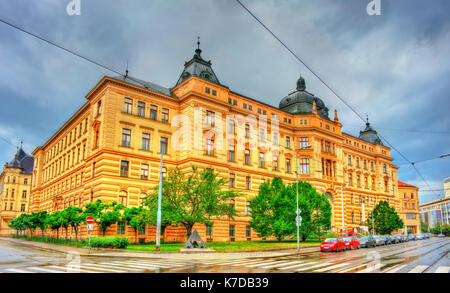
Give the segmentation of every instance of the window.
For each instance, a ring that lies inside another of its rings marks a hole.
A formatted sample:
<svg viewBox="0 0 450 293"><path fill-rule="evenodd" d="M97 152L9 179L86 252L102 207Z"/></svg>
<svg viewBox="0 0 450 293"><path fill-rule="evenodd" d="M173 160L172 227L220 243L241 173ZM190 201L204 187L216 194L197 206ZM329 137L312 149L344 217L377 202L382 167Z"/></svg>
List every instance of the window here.
<svg viewBox="0 0 450 293"><path fill-rule="evenodd" d="M216 90L212 90L212 94L213 96L217 96L217 91Z"/></svg>
<svg viewBox="0 0 450 293"><path fill-rule="evenodd" d="M309 145L309 138L307 137L300 137L299 140L299 148L302 149L307 148Z"/></svg>
<svg viewBox="0 0 450 293"><path fill-rule="evenodd" d="M146 233L146 224L144 224L140 226L138 232L139 235L145 235Z"/></svg>
<svg viewBox="0 0 450 293"><path fill-rule="evenodd" d="M153 120L157 120L157 111L158 107L154 105L151 105L150 110L150 119Z"/></svg>
<svg viewBox="0 0 450 293"><path fill-rule="evenodd" d="M162 111L162 122L164 123L168 123L169 121L169 109L163 108Z"/></svg>
<svg viewBox="0 0 450 293"><path fill-rule="evenodd" d="M161 137L161 150L162 154L167 154L168 150L168 138L164 137Z"/></svg>
<svg viewBox="0 0 450 293"><path fill-rule="evenodd" d="M28 178L25 178L24 180L24 184L27 185L28 183Z"/></svg>
<svg viewBox="0 0 450 293"><path fill-rule="evenodd" d="M247 109L247 104L245 103L243 103L243 108L246 109Z"/></svg>
<svg viewBox="0 0 450 293"><path fill-rule="evenodd" d="M249 105L249 110L252 111L252 105Z"/></svg>
<svg viewBox="0 0 450 293"><path fill-rule="evenodd" d="M228 133L233 134L234 134L235 130L235 124L233 120L229 120L228 125Z"/></svg>
<svg viewBox="0 0 450 293"><path fill-rule="evenodd" d="M213 229L212 224L206 224L206 236L211 237L212 237L213 231Z"/></svg>
<svg viewBox="0 0 450 293"><path fill-rule="evenodd" d="M247 238L251 238L252 236L252 228L248 225L246 226L245 227L245 235Z"/></svg>
<svg viewBox="0 0 450 293"><path fill-rule="evenodd" d="M360 188L361 187L360 184L360 175L357 175L357 187Z"/></svg>
<svg viewBox="0 0 450 293"><path fill-rule="evenodd" d="M145 117L145 103L140 101L139 100L138 105L137 115L141 117Z"/></svg>
<svg viewBox="0 0 450 293"><path fill-rule="evenodd" d="M367 162L365 159L363 162L363 168L367 170Z"/></svg>
<svg viewBox="0 0 450 293"><path fill-rule="evenodd" d="M26 210L26 205L25 204L21 204L21 212L25 212Z"/></svg>
<svg viewBox="0 0 450 293"><path fill-rule="evenodd" d="M121 161L120 174L120 176L124 177L128 177L129 169L129 162L127 161Z"/></svg>
<svg viewBox="0 0 450 293"><path fill-rule="evenodd" d="M102 106L101 101L100 99L97 104L97 115L100 115L102 110Z"/></svg>
<svg viewBox="0 0 450 293"><path fill-rule="evenodd" d="M245 149L245 163L246 165L250 165L250 151L249 149Z"/></svg>
<svg viewBox="0 0 450 293"><path fill-rule="evenodd" d="M12 189L11 198L14 198L15 194L15 189Z"/></svg>
<svg viewBox="0 0 450 293"><path fill-rule="evenodd" d="M274 132L273 135L273 143L272 141L273 145L278 145L278 133Z"/></svg>
<svg viewBox="0 0 450 293"><path fill-rule="evenodd" d="M27 191L25 190L23 190L22 197L24 199L28 198L27 197Z"/></svg>
<svg viewBox="0 0 450 293"><path fill-rule="evenodd" d="M232 162L236 161L235 160L235 146L231 144L229 146L228 156L228 160Z"/></svg>
<svg viewBox="0 0 450 293"><path fill-rule="evenodd" d="M92 177L94 177L96 172L96 162L93 162L92 167Z"/></svg>
<svg viewBox="0 0 450 293"><path fill-rule="evenodd" d="M248 138L250 137L250 126L249 124L245 124L245 137Z"/></svg>
<svg viewBox="0 0 450 293"><path fill-rule="evenodd" d="M286 136L286 148L290 149L290 137L288 136Z"/></svg>
<svg viewBox="0 0 450 293"><path fill-rule="evenodd" d="M278 169L278 156L273 156L273 168L276 172Z"/></svg>
<svg viewBox="0 0 450 293"><path fill-rule="evenodd" d="M212 139L207 139L206 144L206 155L210 156L214 156L214 140Z"/></svg>
<svg viewBox="0 0 450 293"><path fill-rule="evenodd" d="M249 190L251 189L251 178L252 177L248 176L246 178L246 189Z"/></svg>
<svg viewBox="0 0 450 293"><path fill-rule="evenodd" d="M374 171L374 164L375 163L371 162L371 171Z"/></svg>
<svg viewBox="0 0 450 293"><path fill-rule="evenodd" d="M117 234L122 235L124 235L126 231L126 222L124 221L119 221L117 225Z"/></svg>
<svg viewBox="0 0 450 293"><path fill-rule="evenodd" d="M150 141L150 134L146 133L143 133L142 136L142 150L149 151Z"/></svg>
<svg viewBox="0 0 450 293"><path fill-rule="evenodd" d="M233 100L233 105L236 106L237 106L237 100Z"/></svg>
<svg viewBox="0 0 450 293"><path fill-rule="evenodd" d="M214 127L215 123L215 113L212 111L206 111L206 122L207 126L209 126Z"/></svg>
<svg viewBox="0 0 450 293"><path fill-rule="evenodd" d="M330 153L331 149L330 146L330 142L327 142L326 140L325 145L325 151L326 153Z"/></svg>
<svg viewBox="0 0 450 293"><path fill-rule="evenodd" d="M351 159L351 155L348 155L348 165L351 166L352 164Z"/></svg>
<svg viewBox="0 0 450 293"><path fill-rule="evenodd" d="M412 209L415 209L415 203L412 203L411 206Z"/></svg>
<svg viewBox="0 0 450 293"><path fill-rule="evenodd" d="M259 167L264 168L264 163L265 159L264 157L264 153L260 153Z"/></svg>
<svg viewBox="0 0 450 293"><path fill-rule="evenodd" d="M149 167L149 165L147 164L141 164L141 179L148 179Z"/></svg>
<svg viewBox="0 0 450 293"><path fill-rule="evenodd" d="M385 192L389 191L388 190L388 183L386 179L384 182L385 188Z"/></svg>
<svg viewBox="0 0 450 293"><path fill-rule="evenodd" d="M356 160L356 167L359 168L359 157L357 157Z"/></svg>
<svg viewBox="0 0 450 293"><path fill-rule="evenodd" d="M364 184L366 189L368 189L368 178L366 177L364 177Z"/></svg>
<svg viewBox="0 0 450 293"><path fill-rule="evenodd" d="M235 208L235 200L233 199L231 199L229 204L231 208Z"/></svg>
<svg viewBox="0 0 450 293"><path fill-rule="evenodd" d="M414 197L414 195L415 194L411 193L411 199L415 198Z"/></svg>
<svg viewBox="0 0 450 293"><path fill-rule="evenodd" d="M205 89L205 93L210 94L210 88L206 87Z"/></svg>
<svg viewBox="0 0 450 293"><path fill-rule="evenodd" d="M291 164L290 159L286 159L286 171L287 173L291 173Z"/></svg>
<svg viewBox="0 0 450 293"><path fill-rule="evenodd" d="M230 97L228 100L229 105L230 104L232 104L232 99Z"/></svg>
<svg viewBox="0 0 450 293"><path fill-rule="evenodd" d="M235 227L234 225L230 225L229 228L229 235L230 237L234 237L235 235Z"/></svg>
<svg viewBox="0 0 450 293"><path fill-rule="evenodd" d="M264 128L260 128L259 131L259 140L260 142L264 142L265 140L265 133Z"/></svg>
<svg viewBox="0 0 450 293"><path fill-rule="evenodd" d="M125 98L124 105L124 112L128 114L131 114L132 112L132 103L133 105L132 99L128 98Z"/></svg>
<svg viewBox="0 0 450 293"><path fill-rule="evenodd" d="M131 135L131 130L127 129L124 128L122 131L122 146L126 147L130 147Z"/></svg>
<svg viewBox="0 0 450 293"><path fill-rule="evenodd" d="M228 175L230 176L229 185L230 188L234 188L235 186L235 174L230 173L232 174Z"/></svg>
<svg viewBox="0 0 450 293"><path fill-rule="evenodd" d="M300 166L299 173L302 174L309 174L310 172L309 159L305 158L304 158L300 160Z"/></svg>
<svg viewBox="0 0 450 293"><path fill-rule="evenodd" d="M250 216L251 214L250 202L248 200L246 203L245 214L246 216Z"/></svg>
<svg viewBox="0 0 450 293"><path fill-rule="evenodd" d="M383 164L383 172L386 173L387 173L387 168L386 164Z"/></svg>

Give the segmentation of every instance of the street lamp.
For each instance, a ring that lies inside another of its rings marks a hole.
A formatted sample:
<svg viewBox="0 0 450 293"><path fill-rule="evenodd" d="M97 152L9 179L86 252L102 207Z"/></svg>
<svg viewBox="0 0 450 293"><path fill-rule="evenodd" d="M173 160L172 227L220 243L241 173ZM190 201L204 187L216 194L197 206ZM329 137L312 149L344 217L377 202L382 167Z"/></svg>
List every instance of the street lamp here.
<svg viewBox="0 0 450 293"><path fill-rule="evenodd" d="M160 175L159 182L158 201L157 219L156 240L156 251L160 251L160 241L161 221L161 207L162 187L162 175L163 157L162 142L160 142L160 151L161 155L160 160Z"/></svg>

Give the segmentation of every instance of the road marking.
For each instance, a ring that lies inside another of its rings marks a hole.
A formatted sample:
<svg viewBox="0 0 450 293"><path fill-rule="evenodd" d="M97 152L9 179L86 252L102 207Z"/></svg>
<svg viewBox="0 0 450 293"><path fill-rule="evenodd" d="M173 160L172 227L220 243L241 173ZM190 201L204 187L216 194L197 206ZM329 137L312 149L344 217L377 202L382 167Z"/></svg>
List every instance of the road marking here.
<svg viewBox="0 0 450 293"><path fill-rule="evenodd" d="M129 266L133 268L143 268L156 269L161 268L155 265L145 264L128 263L124 262L114 262L112 263L116 263L120 265Z"/></svg>
<svg viewBox="0 0 450 293"><path fill-rule="evenodd" d="M408 272L409 273L420 273L428 267L427 265L419 265L417 266L413 269Z"/></svg>
<svg viewBox="0 0 450 293"><path fill-rule="evenodd" d="M270 261L272 262L267 262L261 263L250 265L246 265L246 267L250 267L251 268L256 267L260 267L265 266L270 264L274 264L282 262L283 261Z"/></svg>
<svg viewBox="0 0 450 293"><path fill-rule="evenodd" d="M121 265L111 262L102 262L101 265L105 265L109 267L113 267L112 266L116 268L123 269L138 271L140 271L143 269L139 269L132 266L126 265Z"/></svg>
<svg viewBox="0 0 450 293"><path fill-rule="evenodd" d="M131 261L127 262L122 262L116 261L114 262L125 264L140 266L150 266L160 268L179 267L184 266L184 265L175 263L169 264L171 263L165 263L151 262L153 263L145 262L135 262Z"/></svg>
<svg viewBox="0 0 450 293"><path fill-rule="evenodd" d="M308 266L294 271L297 271L298 272L307 270L320 267L332 264L330 263L320 263L312 266ZM312 262L308 264L314 263L315 262Z"/></svg>
<svg viewBox="0 0 450 293"><path fill-rule="evenodd" d="M292 262L281 261L281 263L268 265L261 266L261 268L274 268L286 266L292 265L292 264L301 262L303 261L290 261Z"/></svg>
<svg viewBox="0 0 450 293"><path fill-rule="evenodd" d="M36 272L28 271L20 269L10 268L12 269L5 269L5 271L15 273L34 273Z"/></svg>
<svg viewBox="0 0 450 293"><path fill-rule="evenodd" d="M90 269L95 270L99 270L112 272L117 273L123 273L127 272L126 270L122 270L112 269L111 267L99 265L90 263L88 264L83 265L87 267Z"/></svg>
<svg viewBox="0 0 450 293"><path fill-rule="evenodd" d="M345 266L349 264L350 263L344 263L346 262L342 263L328 267L316 270L314 271L317 272L323 272L337 268Z"/></svg>
<svg viewBox="0 0 450 293"><path fill-rule="evenodd" d="M450 269L450 267L448 266L440 266L436 269L435 273L448 273Z"/></svg>
<svg viewBox="0 0 450 293"><path fill-rule="evenodd" d="M388 273L394 273L402 269L408 265L405 264L403 265L399 265L385 272Z"/></svg>
<svg viewBox="0 0 450 293"><path fill-rule="evenodd" d="M365 266L367 266L367 264L363 264L353 267L347 268L336 272L339 273L344 273L355 270L355 269Z"/></svg>
<svg viewBox="0 0 450 293"><path fill-rule="evenodd" d="M284 270L289 270L294 269L305 266L309 266L318 262L306 262L308 263L303 263L299 264L286 267L279 268L277 269Z"/></svg>
<svg viewBox="0 0 450 293"><path fill-rule="evenodd" d="M56 268L61 269L63 269L64 271L58 270L54 270L41 267L30 267L29 269L41 271L48 273L61 273L65 272L65 270L65 268L56 267Z"/></svg>
<svg viewBox="0 0 450 293"><path fill-rule="evenodd" d="M264 260L253 260L251 261L247 261L237 262L231 265L234 265L232 266L237 265L246 265L260 263ZM270 260L266 260L267 263Z"/></svg>

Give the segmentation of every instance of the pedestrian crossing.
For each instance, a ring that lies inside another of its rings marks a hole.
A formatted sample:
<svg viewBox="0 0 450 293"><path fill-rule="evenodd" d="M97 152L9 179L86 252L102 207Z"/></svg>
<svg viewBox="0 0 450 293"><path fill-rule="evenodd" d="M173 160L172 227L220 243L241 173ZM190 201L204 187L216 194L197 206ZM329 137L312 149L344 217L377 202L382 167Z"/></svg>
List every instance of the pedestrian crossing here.
<svg viewBox="0 0 450 293"><path fill-rule="evenodd" d="M7 273L135 273L152 272L156 273L162 270L167 270L167 272L175 272L195 266L199 272L212 266L229 267L234 267L240 270L245 269L249 272L262 272L260 271L295 273L345 273L349 272L368 273L382 272L391 273L421 273L429 266L423 265L419 265L412 267L406 264L400 264L383 271L376 267L366 263L355 263L338 260L333 261L301 260L297 258L281 258L275 259L259 258L253 259L237 258L225 260L223 259L190 261L184 260L128 260L124 259L95 262L88 259L88 261L83 261L79 264L59 264L40 266L35 265L27 267L12 268L0 269L0 272ZM441 273L449 273L450 266L439 266L433 271L428 272Z"/></svg>

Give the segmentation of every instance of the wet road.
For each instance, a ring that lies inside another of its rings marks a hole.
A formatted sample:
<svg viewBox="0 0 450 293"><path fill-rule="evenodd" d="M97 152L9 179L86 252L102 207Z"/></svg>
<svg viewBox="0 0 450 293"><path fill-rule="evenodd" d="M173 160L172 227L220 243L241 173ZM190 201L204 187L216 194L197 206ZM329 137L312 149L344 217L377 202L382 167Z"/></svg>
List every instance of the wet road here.
<svg viewBox="0 0 450 293"><path fill-rule="evenodd" d="M75 254L66 254L28 247L15 243L0 240L0 273L61 273L70 272L93 273L123 273L127 272L138 273L142 272L155 273L168 273L172 272L183 273L305 273L366 273L370 272L395 273L449 273L450 265L450 239L432 238L433 239L414 241L406 243L382 246L374 248L348 251L336 253L322 253L318 252L302 255L293 255L280 257L232 258L201 260L196 260L194 254L192 260L180 259L156 259L101 257L81 257Z"/></svg>

